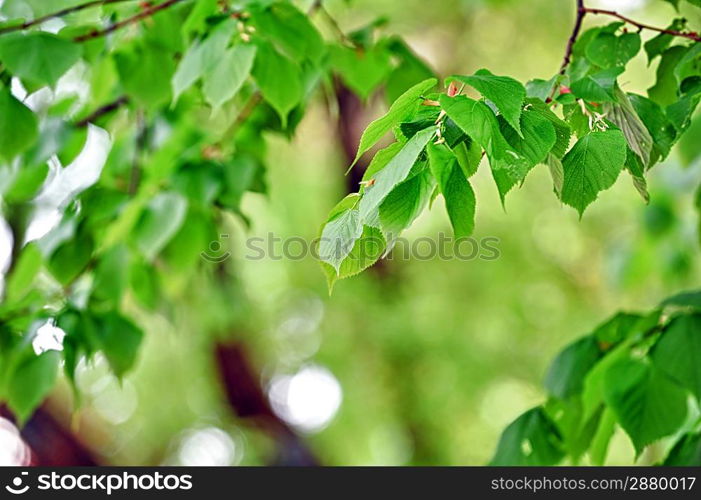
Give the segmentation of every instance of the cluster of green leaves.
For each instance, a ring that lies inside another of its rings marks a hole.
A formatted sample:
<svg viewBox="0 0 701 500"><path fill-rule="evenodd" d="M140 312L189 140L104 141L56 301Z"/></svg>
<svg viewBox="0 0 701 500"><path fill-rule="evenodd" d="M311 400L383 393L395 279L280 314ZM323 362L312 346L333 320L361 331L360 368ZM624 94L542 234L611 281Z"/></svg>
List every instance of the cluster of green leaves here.
<svg viewBox="0 0 701 500"><path fill-rule="evenodd" d="M503 204L512 187L522 184L530 171L541 163L552 173L554 193L564 203L578 210L580 217L601 191L611 188L623 170L629 172L634 185L646 202L649 198L644 174L656 163L663 160L690 125L692 115L701 97L701 44L662 33L644 43L649 62L660 59L656 82L646 96L625 93L617 82L627 63L642 50L641 33L628 32L621 21L585 31L573 46L571 61L564 72L548 80L533 80L524 85L508 76L497 76L484 69L468 76L453 76L446 79L447 93L432 93L437 81L429 79L413 87L396 100L385 115L370 124L359 141L358 158L373 148L388 132L393 131L396 142L376 152L364 176L360 191L346 198L332 210L321 233L320 258L330 286L338 279L354 275L370 265L392 248L392 243L438 195L442 194L456 238L470 235L474 227L475 195L469 181L485 156ZM477 100L462 94L462 88L469 88L480 94ZM686 21L679 19L673 22L670 29L683 30Z"/></svg>
<svg viewBox="0 0 701 500"><path fill-rule="evenodd" d="M239 205L245 192L265 193L266 133L292 134L304 114L306 104L317 89L333 90L336 77L363 99L385 85L390 95L401 94L414 82L432 72L396 37L375 39L378 23L372 23L338 41L326 41L309 15L287 0L250 0L235 2L181 0L167 3L114 2L94 3L53 20L54 33L28 21L85 3L74 0L6 0L0 9L0 116L0 191L3 216L12 230L12 261L7 271L0 315L0 402L7 402L20 419L26 419L52 388L60 362L72 382L78 362L101 354L119 378L135 364L142 337L139 314L169 314L192 280L204 274L213 289L219 286L210 263L200 258L223 231L218 229L225 211L237 214L248 222ZM56 184L77 185L65 177L85 175L69 167L100 128L108 130L111 141L98 181L63 194L55 208L62 220L36 241L27 241L28 229L48 201L40 196L47 187L55 193ZM65 330L64 349L35 355L32 346L38 327L48 322ZM130 21L150 8L148 16Z"/></svg>
<svg viewBox="0 0 701 500"><path fill-rule="evenodd" d="M646 447L662 438L666 438L664 465L701 465L701 319L701 291L695 291L672 296L650 313L618 313L587 335L570 344L559 353L549 368L544 383L549 397L545 403L522 414L504 430L492 463L496 465L554 465L567 458L577 464L586 453L591 463L600 465L605 462L609 443L617 427L622 428L632 441L638 458Z"/></svg>

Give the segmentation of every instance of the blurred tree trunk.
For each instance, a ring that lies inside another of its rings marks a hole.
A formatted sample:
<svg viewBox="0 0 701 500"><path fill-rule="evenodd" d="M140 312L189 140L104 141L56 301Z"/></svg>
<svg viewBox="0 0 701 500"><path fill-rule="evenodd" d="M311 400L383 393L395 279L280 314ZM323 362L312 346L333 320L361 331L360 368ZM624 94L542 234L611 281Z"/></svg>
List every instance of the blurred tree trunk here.
<svg viewBox="0 0 701 500"><path fill-rule="evenodd" d="M46 403L36 410L32 416L20 430L20 435L31 451L31 466L92 466L101 465L99 460L79 438L62 424L50 411ZM16 423L15 416L3 405L0 409L0 416Z"/></svg>
<svg viewBox="0 0 701 500"><path fill-rule="evenodd" d="M310 466L319 465L318 460L295 432L279 417L273 412L261 383L258 371L254 369L245 346L239 342L225 344L221 343L216 345L215 351L220 374L228 401L234 413L240 418L259 428L275 441L277 448L277 455L272 461L271 465L303 466Z"/></svg>

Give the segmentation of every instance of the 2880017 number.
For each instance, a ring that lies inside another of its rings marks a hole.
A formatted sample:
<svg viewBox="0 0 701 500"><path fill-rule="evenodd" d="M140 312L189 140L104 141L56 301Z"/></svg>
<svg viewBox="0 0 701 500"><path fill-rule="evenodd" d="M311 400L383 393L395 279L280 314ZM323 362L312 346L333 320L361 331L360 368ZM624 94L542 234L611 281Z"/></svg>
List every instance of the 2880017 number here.
<svg viewBox="0 0 701 500"><path fill-rule="evenodd" d="M697 477L689 476L691 477L629 477L630 482L628 490L632 491L651 490L691 490L693 487Z"/></svg>

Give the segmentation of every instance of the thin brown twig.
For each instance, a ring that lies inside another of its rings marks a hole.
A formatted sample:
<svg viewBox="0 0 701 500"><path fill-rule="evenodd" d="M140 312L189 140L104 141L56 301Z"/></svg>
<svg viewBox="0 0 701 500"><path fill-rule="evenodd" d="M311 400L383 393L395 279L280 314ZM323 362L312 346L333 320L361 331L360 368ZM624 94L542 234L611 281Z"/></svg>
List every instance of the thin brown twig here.
<svg viewBox="0 0 701 500"><path fill-rule="evenodd" d="M701 37L698 33L689 31L687 32L660 28L639 22L611 10L584 7L584 0L576 0L577 10L575 23L567 44L565 52L558 75L564 75L567 68L571 60L573 48L581 30L584 17L588 14L612 16L636 27L641 30L645 29L674 36L686 38L697 42L701 42ZM552 101L557 91L557 82L556 80L547 101Z"/></svg>
<svg viewBox="0 0 701 500"><path fill-rule="evenodd" d="M129 99L127 95L122 95L113 101L100 107L84 118L75 123L75 126L80 128L85 127L90 123L93 122L102 116L115 110L127 103Z"/></svg>
<svg viewBox="0 0 701 500"><path fill-rule="evenodd" d="M51 19L63 17L71 14L77 12L98 6L125 2L134 0L92 0L85 3L65 8L16 25L7 26L0 29L0 35L12 32L24 30L43 23Z"/></svg>
<svg viewBox="0 0 701 500"><path fill-rule="evenodd" d="M571 60L573 48L576 41L581 30L583 20L586 14L586 9L584 6L584 0L576 0L577 7L575 23L567 43L564 56L558 73L559 76L564 75L567 68ZM556 79L546 102L553 100L558 86L558 79Z"/></svg>
<svg viewBox="0 0 701 500"><path fill-rule="evenodd" d="M165 2L155 5L146 8L141 12L123 20L113 24L101 30L94 30L82 35L78 36L73 39L76 42L82 42L101 37L111 33L155 14L184 0L166 0Z"/></svg>
<svg viewBox="0 0 701 500"><path fill-rule="evenodd" d="M608 15L617 18L642 30L645 29L649 30L674 36L686 38L697 42L701 42L701 35L695 32L687 31L680 31L661 28L638 22L634 20L616 12L617 11L593 8L584 8L584 14L588 13L596 15Z"/></svg>

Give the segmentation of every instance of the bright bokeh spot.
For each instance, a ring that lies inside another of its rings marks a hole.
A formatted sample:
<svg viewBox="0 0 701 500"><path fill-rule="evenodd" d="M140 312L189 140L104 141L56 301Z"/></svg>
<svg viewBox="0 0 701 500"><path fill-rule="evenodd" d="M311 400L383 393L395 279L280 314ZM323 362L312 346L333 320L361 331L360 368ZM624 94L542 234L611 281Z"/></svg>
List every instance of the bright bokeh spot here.
<svg viewBox="0 0 701 500"><path fill-rule="evenodd" d="M235 465L240 461L242 454L241 446L233 440L229 434L217 427L208 427L188 431L182 438L177 455L177 460L180 465L187 466L224 466Z"/></svg>
<svg viewBox="0 0 701 500"><path fill-rule="evenodd" d="M0 466L24 466L29 464L30 460L30 453L28 448L20 437L18 429L8 420L0 417Z"/></svg>
<svg viewBox="0 0 701 500"><path fill-rule="evenodd" d="M280 375L275 377L270 385L269 396L275 412L292 425L305 432L317 432L327 426L337 412L342 400L342 389L336 377L326 368L316 365L308 365L293 375Z"/></svg>

